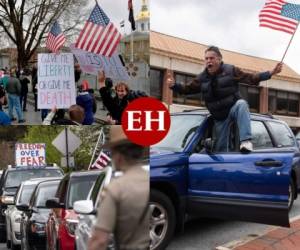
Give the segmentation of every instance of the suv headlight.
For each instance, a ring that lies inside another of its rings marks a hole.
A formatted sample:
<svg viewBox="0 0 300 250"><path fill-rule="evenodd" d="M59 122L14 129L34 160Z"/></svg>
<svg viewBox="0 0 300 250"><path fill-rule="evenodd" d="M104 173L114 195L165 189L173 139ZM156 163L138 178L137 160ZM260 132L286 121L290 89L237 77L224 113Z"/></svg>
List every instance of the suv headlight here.
<svg viewBox="0 0 300 250"><path fill-rule="evenodd" d="M14 202L14 196L1 196L1 203L6 204L13 204Z"/></svg>
<svg viewBox="0 0 300 250"><path fill-rule="evenodd" d="M32 233L44 233L45 231L45 223L41 223L35 222L31 224L31 229Z"/></svg>
<svg viewBox="0 0 300 250"><path fill-rule="evenodd" d="M66 225L67 231L70 233L68 234L75 235L75 231L77 227L78 223L78 220L72 219L66 219Z"/></svg>

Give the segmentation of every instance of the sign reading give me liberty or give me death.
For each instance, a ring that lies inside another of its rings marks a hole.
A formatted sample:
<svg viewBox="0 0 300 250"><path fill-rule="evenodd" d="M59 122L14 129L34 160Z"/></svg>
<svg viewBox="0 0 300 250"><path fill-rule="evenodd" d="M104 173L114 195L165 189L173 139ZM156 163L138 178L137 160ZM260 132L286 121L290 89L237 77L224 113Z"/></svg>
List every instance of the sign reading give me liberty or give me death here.
<svg viewBox="0 0 300 250"><path fill-rule="evenodd" d="M72 53L66 53L56 54L52 53L48 54L43 54L38 54L38 109L50 109L54 107L54 106L61 110L63 108L68 109L72 105L76 103L76 94L74 74L74 59Z"/></svg>

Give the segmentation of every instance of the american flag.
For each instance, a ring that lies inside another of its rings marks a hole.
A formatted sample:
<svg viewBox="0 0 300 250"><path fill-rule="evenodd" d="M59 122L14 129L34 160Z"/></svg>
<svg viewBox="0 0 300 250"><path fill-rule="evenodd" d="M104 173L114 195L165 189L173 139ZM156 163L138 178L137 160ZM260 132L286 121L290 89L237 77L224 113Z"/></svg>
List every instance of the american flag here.
<svg viewBox="0 0 300 250"><path fill-rule="evenodd" d="M300 5L296 4L288 3L282 0L270 0L266 2L264 7L260 12L259 16L260 26L262 27L266 27L277 30L292 34L296 31L298 24L300 20Z"/></svg>
<svg viewBox="0 0 300 250"><path fill-rule="evenodd" d="M111 57L115 51L121 39L121 35L117 29L110 20L97 3L91 14L80 34L74 47L90 52L106 56Z"/></svg>
<svg viewBox="0 0 300 250"><path fill-rule="evenodd" d="M46 43L46 47L50 50L55 53L62 47L66 40L64 35L58 23L55 20L55 22L51 28L51 29L48 35Z"/></svg>
<svg viewBox="0 0 300 250"><path fill-rule="evenodd" d="M89 170L98 169L102 169L104 168L110 163L111 159L108 155L108 153L106 153L102 150L99 155L98 157L93 164L89 169Z"/></svg>

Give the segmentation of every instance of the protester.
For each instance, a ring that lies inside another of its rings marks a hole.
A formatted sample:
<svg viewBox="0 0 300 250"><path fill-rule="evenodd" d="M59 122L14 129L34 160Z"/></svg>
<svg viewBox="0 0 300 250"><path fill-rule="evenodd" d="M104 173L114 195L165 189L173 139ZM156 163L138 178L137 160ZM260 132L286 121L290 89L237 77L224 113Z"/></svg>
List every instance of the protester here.
<svg viewBox="0 0 300 250"><path fill-rule="evenodd" d="M122 176L113 180L101 194L101 200L97 214L97 220L92 231L92 235L88 243L88 250L102 250L106 249L110 238L110 234L113 233L116 245L116 249L123 250L148 250L150 246L149 225L150 214L148 201L150 192L149 181L149 175L147 171L142 168L142 161L145 150L142 146L134 144L128 140L121 126L111 126L110 131L110 141L102 147L110 149L113 164L117 170L123 172Z"/></svg>
<svg viewBox="0 0 300 250"><path fill-rule="evenodd" d="M37 74L37 67L35 66L33 66L31 75L32 77L32 91L34 95L34 111L36 112L38 111L37 104L37 81L38 83Z"/></svg>
<svg viewBox="0 0 300 250"><path fill-rule="evenodd" d="M89 85L88 81L84 80L80 86L79 89L79 94L76 99L76 104L81 106L84 110L85 114L85 119L84 117L83 125L89 125L93 124L94 120L93 108L94 104L94 100L90 93L89 92Z"/></svg>
<svg viewBox="0 0 300 250"><path fill-rule="evenodd" d="M21 85L19 80L15 77L15 71L13 70L10 71L10 76L8 79L8 81L6 87L6 91L8 95L8 96L9 116L11 120L16 120L13 115L13 111L15 108L17 115L18 119L18 123L23 123L26 121L23 119L23 115L20 102L21 89Z"/></svg>
<svg viewBox="0 0 300 250"><path fill-rule="evenodd" d="M21 93L20 98L21 107L23 107L23 111L27 111L26 107L27 101L28 87L28 83L29 85L30 81L27 76L26 76L24 72L22 72L20 76L21 89Z"/></svg>
<svg viewBox="0 0 300 250"><path fill-rule="evenodd" d="M103 103L109 112L108 116L107 117L107 122L112 125L117 125L121 124L121 120L123 111L124 111L128 104L130 102L140 97L145 97L147 96L144 92L140 91L134 91L130 90L128 85L124 82L120 82L115 85L115 89L116 95L117 96L113 97L108 89L105 85L105 81L106 79L104 71L100 71L98 75L98 80L100 88L99 90L102 100Z"/></svg>
<svg viewBox="0 0 300 250"><path fill-rule="evenodd" d="M2 106L3 105L5 105L5 92L3 87L1 85L0 87L0 125L11 125L11 120L7 114L3 111Z"/></svg>
<svg viewBox="0 0 300 250"><path fill-rule="evenodd" d="M253 85L258 85L260 81L264 81L269 79L274 75L280 73L282 69L282 63L278 63L272 71L269 71L255 74L245 73L240 69L232 65L224 64L222 60L222 55L219 49L214 46L210 46L205 52L205 61L206 67L204 71L196 77L196 78L191 84L184 86L177 83L174 84L174 80L169 76L167 80L171 88L175 91L186 94L192 94L202 92L207 108L211 114L215 122L216 137L217 139L215 151L224 152L228 151L229 133L229 127L232 121L236 122L239 130L240 142L240 151L249 152L253 150L251 139L250 115L247 102L241 98L238 85L240 82Z"/></svg>
<svg viewBox="0 0 300 250"><path fill-rule="evenodd" d="M71 119L67 119L63 116L65 115L65 111L61 109L57 110L54 106L51 111L43 121L43 125L81 125L83 124L84 116L84 110L81 106L77 105L71 105L68 111L69 117Z"/></svg>

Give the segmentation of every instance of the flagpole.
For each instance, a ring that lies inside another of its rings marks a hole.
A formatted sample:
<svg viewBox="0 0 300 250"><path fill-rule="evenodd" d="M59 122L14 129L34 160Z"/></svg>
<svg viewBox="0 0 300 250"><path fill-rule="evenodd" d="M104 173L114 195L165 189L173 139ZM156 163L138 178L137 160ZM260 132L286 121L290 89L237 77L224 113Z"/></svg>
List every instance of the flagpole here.
<svg viewBox="0 0 300 250"><path fill-rule="evenodd" d="M133 59L133 31L131 27L130 43L131 51L131 53L130 60L132 64L134 60Z"/></svg>
<svg viewBox="0 0 300 250"><path fill-rule="evenodd" d="M100 141L101 143L101 139L102 137L104 132L103 131L103 126L100 131L100 133L98 137L98 140L97 141L94 149L93 152L89 165L88 170L90 169L93 163L94 158L97 150L99 146Z"/></svg>
<svg viewBox="0 0 300 250"><path fill-rule="evenodd" d="M292 36L286 49L282 58L280 62L282 63L285 57L290 46L296 32L299 25L299 21L296 27L295 31Z"/></svg>

